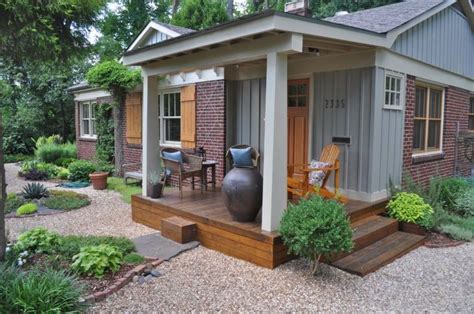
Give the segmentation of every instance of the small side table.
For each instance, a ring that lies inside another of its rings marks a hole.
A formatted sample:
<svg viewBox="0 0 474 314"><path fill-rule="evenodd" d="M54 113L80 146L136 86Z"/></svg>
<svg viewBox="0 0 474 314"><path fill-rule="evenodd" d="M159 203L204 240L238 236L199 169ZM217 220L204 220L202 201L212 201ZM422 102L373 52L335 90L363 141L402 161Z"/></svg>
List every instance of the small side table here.
<svg viewBox="0 0 474 314"><path fill-rule="evenodd" d="M214 191L216 188L216 166L218 162L214 160L207 160L202 162L202 183L205 187L205 191L207 188L208 183L212 183L212 187ZM208 169L211 168L211 181L207 181L207 177Z"/></svg>

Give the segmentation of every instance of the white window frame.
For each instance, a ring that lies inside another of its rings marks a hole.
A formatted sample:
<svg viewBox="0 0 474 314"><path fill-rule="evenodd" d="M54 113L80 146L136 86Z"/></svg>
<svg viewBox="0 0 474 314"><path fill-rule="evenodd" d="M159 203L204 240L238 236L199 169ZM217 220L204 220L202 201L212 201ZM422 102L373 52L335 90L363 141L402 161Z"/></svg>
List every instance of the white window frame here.
<svg viewBox="0 0 474 314"><path fill-rule="evenodd" d="M471 94L469 99L468 110L468 131L470 132L474 132L474 129L469 129L469 119L472 117L474 117L474 112L471 112L470 110L471 106L471 102L473 102L474 100L474 94Z"/></svg>
<svg viewBox="0 0 474 314"><path fill-rule="evenodd" d="M181 116L164 116L164 94L181 94L180 88L176 89L169 89L160 91L158 95L159 99L159 126L160 136L159 141L161 146L174 147L181 148L181 141L166 141L166 130L164 121L167 119L179 119L181 123ZM180 112L181 114L181 107ZM179 105L180 107L180 102Z"/></svg>
<svg viewBox="0 0 474 314"><path fill-rule="evenodd" d="M421 81L415 81L415 93L416 95L416 87L423 87L427 89L425 115L425 147L423 151L415 151L412 153L412 157L423 156L437 155L443 152L443 144L444 122L445 100L445 92L446 90L444 86L440 86L426 83ZM429 116L431 89L433 89L441 91L441 110L440 133L440 145L439 149L427 150L427 143L429 128ZM415 95L414 111L413 121L415 121L416 99ZM414 135L414 129L413 130L413 137ZM414 122L412 127L414 128Z"/></svg>
<svg viewBox="0 0 474 314"><path fill-rule="evenodd" d="M385 73L383 83L383 108L393 110L403 110L405 102L405 74L388 70L385 70ZM390 82L390 87L388 90L386 87L386 82L387 78L398 80L400 80L400 91L398 91L392 87ZM398 105L390 102L391 97L389 95L389 103L386 102L387 97L386 96L387 93L394 94L394 98L395 100L398 93L400 101Z"/></svg>
<svg viewBox="0 0 474 314"><path fill-rule="evenodd" d="M92 139L97 139L97 133L92 133L93 128L92 125L93 123L96 124L96 117L92 115L93 110L93 106L97 106L97 102L95 101L85 101L79 103L80 123L80 132L81 138ZM83 108L84 106L88 106L89 112L89 116L90 117L86 118L83 116ZM89 132L85 134L84 125L84 121L88 121L89 123Z"/></svg>

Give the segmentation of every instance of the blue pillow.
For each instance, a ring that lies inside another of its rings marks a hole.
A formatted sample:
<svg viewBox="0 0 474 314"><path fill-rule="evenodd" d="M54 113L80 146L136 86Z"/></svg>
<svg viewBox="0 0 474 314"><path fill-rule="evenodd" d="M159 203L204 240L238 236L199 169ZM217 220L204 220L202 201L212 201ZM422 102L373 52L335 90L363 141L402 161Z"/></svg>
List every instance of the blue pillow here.
<svg viewBox="0 0 474 314"><path fill-rule="evenodd" d="M175 161L179 162L181 165L183 162L183 160L182 155L180 151L174 152L169 152L163 151L162 153L165 158Z"/></svg>
<svg viewBox="0 0 474 314"><path fill-rule="evenodd" d="M230 148L230 152L233 160L234 166L239 167L249 167L253 166L252 157L252 150L251 146L246 148Z"/></svg>

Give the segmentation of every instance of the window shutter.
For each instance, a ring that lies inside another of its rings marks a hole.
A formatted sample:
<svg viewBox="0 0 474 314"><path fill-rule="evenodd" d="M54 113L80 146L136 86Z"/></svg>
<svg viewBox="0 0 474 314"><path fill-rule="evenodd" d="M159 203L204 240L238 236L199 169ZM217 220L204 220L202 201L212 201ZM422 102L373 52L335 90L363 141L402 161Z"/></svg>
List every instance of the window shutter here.
<svg viewBox="0 0 474 314"><path fill-rule="evenodd" d="M195 89L195 84L181 87L181 144L183 148L196 148L196 112Z"/></svg>
<svg viewBox="0 0 474 314"><path fill-rule="evenodd" d="M126 135L127 143L132 144L141 144L142 130L142 105L141 101L142 97L142 93L129 93L127 95L125 104L126 110Z"/></svg>

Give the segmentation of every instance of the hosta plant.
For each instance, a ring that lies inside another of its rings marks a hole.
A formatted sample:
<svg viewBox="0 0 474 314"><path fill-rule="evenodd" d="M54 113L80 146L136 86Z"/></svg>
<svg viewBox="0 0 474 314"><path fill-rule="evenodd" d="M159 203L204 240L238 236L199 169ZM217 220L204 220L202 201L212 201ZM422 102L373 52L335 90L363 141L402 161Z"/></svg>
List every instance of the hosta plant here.
<svg viewBox="0 0 474 314"><path fill-rule="evenodd" d="M93 275L97 278L102 278L107 271L115 272L119 270L122 263L122 253L116 247L105 244L94 246L86 246L81 248L79 254L73 256L73 264L71 265L72 269L77 271L82 274Z"/></svg>
<svg viewBox="0 0 474 314"><path fill-rule="evenodd" d="M403 222L419 224L423 225L426 220L433 214L433 210L431 206L424 201L422 197L414 193L401 192L394 196L389 202L387 206L388 210L388 214L399 221Z"/></svg>
<svg viewBox="0 0 474 314"><path fill-rule="evenodd" d="M329 256L335 253L343 251L349 251L353 248L352 235L352 230L343 205L333 200L326 200L318 196L308 199L303 199L297 204L289 204L287 209L283 215L279 231L285 244L288 248L289 252L296 255L307 258L312 262L312 274L317 273L319 262L322 256Z"/></svg>
<svg viewBox="0 0 474 314"><path fill-rule="evenodd" d="M54 252L57 247L61 245L61 238L57 233L53 232L41 227L37 227L21 234L18 239L17 243L15 244L14 248L17 252L30 251L41 253L50 253Z"/></svg>
<svg viewBox="0 0 474 314"><path fill-rule="evenodd" d="M22 194L25 199L39 199L43 197L47 197L49 194L47 188L42 184L38 183L34 182L36 183L28 183L23 189L23 190Z"/></svg>

